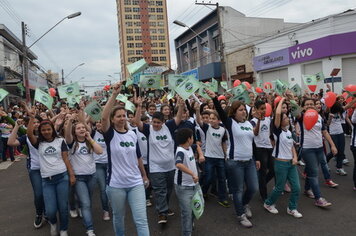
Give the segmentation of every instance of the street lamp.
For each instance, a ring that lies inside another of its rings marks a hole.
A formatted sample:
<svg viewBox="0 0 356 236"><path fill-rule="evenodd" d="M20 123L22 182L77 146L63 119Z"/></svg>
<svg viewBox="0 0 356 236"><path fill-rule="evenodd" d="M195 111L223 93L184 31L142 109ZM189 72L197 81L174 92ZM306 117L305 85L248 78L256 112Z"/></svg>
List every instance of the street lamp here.
<svg viewBox="0 0 356 236"><path fill-rule="evenodd" d="M22 30L23 58L23 78L26 90L26 102L30 104L31 99L30 94L29 81L28 74L29 70L28 63L27 53L30 48L58 25L63 21L66 19L71 19L81 15L81 12L76 12L65 17L58 22L48 30L28 47L26 45L26 26L24 22L21 22Z"/></svg>
<svg viewBox="0 0 356 236"><path fill-rule="evenodd" d="M195 31L190 27L184 23L180 21L176 20L174 20L173 23L177 25L182 27L187 28L190 30L198 37L202 40L204 39Z"/></svg>
<svg viewBox="0 0 356 236"><path fill-rule="evenodd" d="M86 63L82 63L80 64L75 67L65 76L64 75L64 71L62 68L62 82L63 86L64 84L65 79L79 67L84 65Z"/></svg>

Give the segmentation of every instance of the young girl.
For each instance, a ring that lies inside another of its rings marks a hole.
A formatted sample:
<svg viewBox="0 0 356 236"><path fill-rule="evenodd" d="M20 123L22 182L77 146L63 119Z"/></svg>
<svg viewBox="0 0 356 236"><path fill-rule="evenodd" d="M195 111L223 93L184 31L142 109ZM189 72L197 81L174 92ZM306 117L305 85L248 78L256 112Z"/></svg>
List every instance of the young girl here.
<svg viewBox="0 0 356 236"><path fill-rule="evenodd" d="M276 180L276 184L272 192L264 202L264 208L273 214L277 214L278 212L274 205L278 198L282 193L285 185L287 181L291 184L291 189L292 189L287 210L287 213L297 218L301 218L303 216L297 210L297 203L299 198L300 188L298 172L296 166L298 159L296 151L294 147L292 135L288 128L290 124L288 115L282 112L282 105L285 99L286 98L282 98L277 107L274 119L274 126L273 131L275 138L276 144L273 151L274 162L275 176Z"/></svg>
<svg viewBox="0 0 356 236"><path fill-rule="evenodd" d="M47 120L41 122L38 129L39 133L38 138L34 134L34 119L35 121L34 111L32 110L29 114L30 120L28 126L27 135L31 143L39 151L39 157L40 169L42 180L43 193L47 217L50 224L50 232L52 236L58 235L57 226L57 212L59 212L60 224L60 236L67 236L68 222L68 199L69 183L74 186L76 179L72 167L68 158L68 148L64 139L58 136L52 123Z"/></svg>
<svg viewBox="0 0 356 236"><path fill-rule="evenodd" d="M92 139L89 131L84 123L80 122L73 125L73 120L74 116L71 116L65 128L65 138L71 151L69 157L76 179L75 190L80 204L83 221L88 236L95 236L94 232L91 208L91 198L95 182L95 176L94 176L96 169L93 153L100 154L102 153L102 147Z"/></svg>

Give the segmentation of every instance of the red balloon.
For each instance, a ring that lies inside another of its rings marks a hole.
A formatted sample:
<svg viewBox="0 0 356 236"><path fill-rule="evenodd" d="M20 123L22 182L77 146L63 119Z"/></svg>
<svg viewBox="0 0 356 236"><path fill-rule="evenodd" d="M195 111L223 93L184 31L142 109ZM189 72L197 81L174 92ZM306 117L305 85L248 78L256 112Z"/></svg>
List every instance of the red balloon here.
<svg viewBox="0 0 356 236"><path fill-rule="evenodd" d="M226 102L226 97L224 95L220 95L218 98L218 101L225 100Z"/></svg>
<svg viewBox="0 0 356 236"><path fill-rule="evenodd" d="M257 93L262 93L263 91L260 87L256 87L255 90Z"/></svg>
<svg viewBox="0 0 356 236"><path fill-rule="evenodd" d="M236 87L240 85L241 83L241 81L237 79L237 80L234 81L233 86L234 87Z"/></svg>
<svg viewBox="0 0 356 236"><path fill-rule="evenodd" d="M267 89L272 89L272 83L270 82L265 82L264 84L264 88Z"/></svg>
<svg viewBox="0 0 356 236"><path fill-rule="evenodd" d="M271 116L272 112L272 107L269 103L265 103L266 107L265 117L267 117Z"/></svg>
<svg viewBox="0 0 356 236"><path fill-rule="evenodd" d="M345 103L348 103L352 101L352 97L348 97L345 101L347 102Z"/></svg>
<svg viewBox="0 0 356 236"><path fill-rule="evenodd" d="M251 84L248 82L246 81L242 83L246 86L247 89L251 89Z"/></svg>
<svg viewBox="0 0 356 236"><path fill-rule="evenodd" d="M50 88L48 91L51 97L55 97L56 95L56 90L54 88Z"/></svg>
<svg viewBox="0 0 356 236"><path fill-rule="evenodd" d="M334 92L327 92L324 99L325 101L325 105L329 108L330 108L335 104L337 96L336 95Z"/></svg>
<svg viewBox="0 0 356 236"><path fill-rule="evenodd" d="M109 85L105 85L103 89L105 91L109 91L111 86Z"/></svg>
<svg viewBox="0 0 356 236"><path fill-rule="evenodd" d="M344 89L345 91L352 92L356 92L356 85L347 85Z"/></svg>
<svg viewBox="0 0 356 236"><path fill-rule="evenodd" d="M281 101L282 97L281 96L277 96L274 100L274 107L276 108L277 107L279 102Z"/></svg>
<svg viewBox="0 0 356 236"><path fill-rule="evenodd" d="M318 120L318 113L317 111L313 109L308 109L304 114L303 122L304 126L308 131L312 129L317 122Z"/></svg>
<svg viewBox="0 0 356 236"><path fill-rule="evenodd" d="M347 92L345 92L341 95L344 97L345 101L348 97L349 96Z"/></svg>

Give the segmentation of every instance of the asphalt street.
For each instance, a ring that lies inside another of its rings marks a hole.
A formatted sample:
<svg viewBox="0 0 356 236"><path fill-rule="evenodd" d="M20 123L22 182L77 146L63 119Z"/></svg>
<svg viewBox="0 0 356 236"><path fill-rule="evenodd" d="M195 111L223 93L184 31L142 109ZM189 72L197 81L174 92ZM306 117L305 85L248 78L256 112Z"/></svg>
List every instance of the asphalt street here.
<svg viewBox="0 0 356 236"><path fill-rule="evenodd" d="M262 206L262 202L257 193L251 203L253 215L252 222L254 226L250 229L246 229L239 225L233 207L227 208L218 205L215 198L211 197L207 200L204 215L195 224L195 230L193 235L199 236L230 235L286 235L290 236L295 235L311 236L324 235L352 236L356 235L356 191L352 190L353 185L352 181L353 157L347 145L346 154L351 164L345 167L348 176L339 176L335 174L335 161L329 163L332 173L333 180L340 185L337 189L333 189L321 184L322 195L333 204L329 209L315 208L313 200L301 195L298 209L303 215L303 219L296 219L286 214L288 194L284 194L276 204L280 214L274 215L267 212ZM49 235L49 225L45 224L41 229L34 229L33 222L35 214L31 187L25 165L25 158L9 166L8 162L0 164L0 236L36 236ZM180 220L179 209L176 199L173 193L171 208L177 214L169 218L168 224L163 227L157 224L157 216L152 206L147 209L151 235L167 235L171 236L180 235ZM105 236L114 235L111 221L105 222L101 219L102 214L98 192L96 188L93 200L93 214L95 231L98 236ZM74 236L86 235L82 220L78 219L70 219L69 228L69 235ZM130 210L127 206L126 228L127 236L137 235L131 216ZM301 187L304 188L304 180L301 178ZM273 182L269 186L269 191L273 186Z"/></svg>

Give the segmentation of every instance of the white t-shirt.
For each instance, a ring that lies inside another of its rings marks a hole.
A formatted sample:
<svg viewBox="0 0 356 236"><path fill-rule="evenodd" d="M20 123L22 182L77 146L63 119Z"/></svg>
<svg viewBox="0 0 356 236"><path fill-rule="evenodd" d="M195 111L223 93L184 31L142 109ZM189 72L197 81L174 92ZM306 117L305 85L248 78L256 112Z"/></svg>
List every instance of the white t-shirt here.
<svg viewBox="0 0 356 236"><path fill-rule="evenodd" d="M344 119L338 112L337 114L333 114L334 116L331 120L329 127L329 134L332 135L343 134L342 122Z"/></svg>
<svg viewBox="0 0 356 236"><path fill-rule="evenodd" d="M352 127L351 145L352 147L356 147L356 108L353 112L351 119Z"/></svg>
<svg viewBox="0 0 356 236"><path fill-rule="evenodd" d="M104 134L104 138L107 145L108 161L108 186L116 188L129 188L134 187L138 185L143 184L143 180L138 165L138 159L141 158L141 154L139 148L137 144L137 136L134 132L130 130L124 133L119 132L110 127L108 131Z"/></svg>
<svg viewBox="0 0 356 236"><path fill-rule="evenodd" d="M226 131L224 127L219 126L219 128L214 128L209 124L204 123L202 128L203 132L204 130L206 143L205 152L205 156L211 158L217 158L224 159L225 157L222 146L222 143L226 141L227 139Z"/></svg>
<svg viewBox="0 0 356 236"><path fill-rule="evenodd" d="M171 171L175 169L174 153L174 141L172 135L176 127L175 120L170 120L165 123L159 131L155 131L152 126L153 125L144 124L143 128L143 132L148 139L148 145L149 149L148 156L148 160L149 168L151 173L164 172Z"/></svg>
<svg viewBox="0 0 356 236"><path fill-rule="evenodd" d="M272 156L276 158L290 160L294 157L293 156L292 149L294 141L292 137L292 133L288 130L284 130L280 128L274 130L274 136L276 143L275 147L274 148Z"/></svg>
<svg viewBox="0 0 356 236"><path fill-rule="evenodd" d="M323 144L322 131L326 129L325 125L321 116L319 114L318 118L317 122L312 129L308 131L304 126L303 121L303 114L300 119L298 121L301 128L301 146L304 148L319 148L323 147Z"/></svg>
<svg viewBox="0 0 356 236"><path fill-rule="evenodd" d="M40 166L40 170L42 178L46 178L49 177L66 172L68 170L67 169L62 157L62 152L67 152L68 150L67 144L63 138L56 138L51 142L45 142L47 141L42 142L37 145L33 146L38 149Z"/></svg>
<svg viewBox="0 0 356 236"><path fill-rule="evenodd" d="M248 160L252 159L253 153L253 141L254 137L253 128L252 124L248 121L242 122L244 123L237 122L230 118L228 119L231 119L231 134L229 134L230 143L228 153L230 153L230 158L232 153L233 159L236 160ZM228 126L227 129L229 130Z"/></svg>
<svg viewBox="0 0 356 236"><path fill-rule="evenodd" d="M136 127L129 125L129 129L130 129L136 133L138 139L138 143L142 157L143 163L144 164L146 165L147 163L148 147L147 138L143 133L139 131L138 127Z"/></svg>
<svg viewBox="0 0 356 236"><path fill-rule="evenodd" d="M108 163L107 148L104 138L103 134L96 130L94 135L93 138L102 148L103 149L103 153L102 154L98 154L94 153L93 154L95 161L95 163L107 164Z"/></svg>
<svg viewBox="0 0 356 236"><path fill-rule="evenodd" d="M256 147L261 148L272 148L272 145L270 139L270 129L271 121L270 117L266 117L262 120L260 120L260 124L259 133L257 136L254 136L254 141L256 145ZM250 121L254 128L255 127L257 126L258 120L257 118L254 118Z"/></svg>
<svg viewBox="0 0 356 236"><path fill-rule="evenodd" d="M193 150L190 146L188 150L182 147L178 146L176 152L175 158L175 162L176 164L180 163L184 165L190 170L194 173L194 175L198 176L198 173L194 156ZM187 174L176 168L174 180L174 183L178 185L185 186L194 186L196 185L193 180L192 176Z"/></svg>
<svg viewBox="0 0 356 236"><path fill-rule="evenodd" d="M28 149L27 164L27 168L31 170L40 170L39 156L38 149L37 149L32 145L27 136L28 135L24 135L18 138L20 145L26 145Z"/></svg>
<svg viewBox="0 0 356 236"><path fill-rule="evenodd" d="M69 154L69 159L70 161L75 175L91 175L95 173L96 171L95 160L93 155L93 151L92 149L90 153L88 148L86 142L72 142L74 143L68 145L69 149L70 147Z"/></svg>
<svg viewBox="0 0 356 236"><path fill-rule="evenodd" d="M200 136L201 146L202 151L204 154L205 156L206 143L206 139L204 131L199 127L201 126L196 126L195 129L197 136L199 135Z"/></svg>

